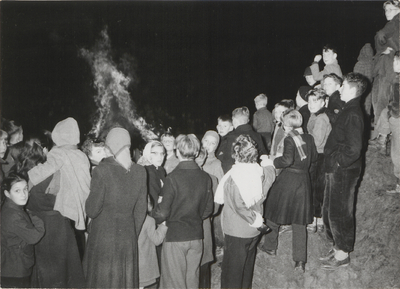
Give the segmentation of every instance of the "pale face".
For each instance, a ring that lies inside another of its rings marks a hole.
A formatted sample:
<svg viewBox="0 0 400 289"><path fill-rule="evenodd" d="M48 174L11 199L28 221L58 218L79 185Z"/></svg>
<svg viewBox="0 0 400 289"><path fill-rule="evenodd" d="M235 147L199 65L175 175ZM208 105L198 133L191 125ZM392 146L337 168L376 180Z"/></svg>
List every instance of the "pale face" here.
<svg viewBox="0 0 400 289"><path fill-rule="evenodd" d="M283 113L284 112L288 109L287 108L283 106L280 105L276 107L275 106L274 113L275 120L280 122L281 121L281 117Z"/></svg>
<svg viewBox="0 0 400 289"><path fill-rule="evenodd" d="M324 50L323 53L323 60L325 64L329 64L333 63L337 56L338 55L331 50L329 48L328 50Z"/></svg>
<svg viewBox="0 0 400 289"><path fill-rule="evenodd" d="M342 101L347 102L354 98L355 98L356 87L351 87L347 81L348 80L345 80L342 85L340 89L340 97Z"/></svg>
<svg viewBox="0 0 400 289"><path fill-rule="evenodd" d="M313 86L316 82L312 75L309 75L305 76L305 78L307 82L310 86Z"/></svg>
<svg viewBox="0 0 400 289"><path fill-rule="evenodd" d="M22 206L23 206L27 203L29 195L28 192L28 186L26 181L21 181L16 183L12 186L10 191L4 191L5 195L10 199L16 204Z"/></svg>
<svg viewBox="0 0 400 289"><path fill-rule="evenodd" d="M216 126L219 135L221 136L225 136L228 133L233 130L233 125L228 121L220 121L219 119L218 123L217 128Z"/></svg>
<svg viewBox="0 0 400 289"><path fill-rule="evenodd" d="M400 73L400 57L394 57L393 67L394 71L394 72L399 73Z"/></svg>
<svg viewBox="0 0 400 289"><path fill-rule="evenodd" d="M103 147L97 147L93 146L91 151L90 160L91 160L98 163L104 158L107 156L106 153L105 148Z"/></svg>
<svg viewBox="0 0 400 289"><path fill-rule="evenodd" d="M165 148L167 152L170 152L174 150L174 146L175 146L174 142L174 138L170 137L164 137L161 141Z"/></svg>
<svg viewBox="0 0 400 289"><path fill-rule="evenodd" d="M396 15L400 13L400 9L393 5L389 4L385 6L384 11L385 9L385 14L387 21L389 21L393 19Z"/></svg>
<svg viewBox="0 0 400 289"><path fill-rule="evenodd" d="M302 107L305 105L307 105L307 102L300 96L299 92L297 92L296 99L296 105L301 108Z"/></svg>
<svg viewBox="0 0 400 289"><path fill-rule="evenodd" d="M308 107L311 113L315 113L319 111L325 105L325 101L323 99L319 99L315 96L309 96Z"/></svg>
<svg viewBox="0 0 400 289"><path fill-rule="evenodd" d="M207 150L208 154L214 153L216 149L218 144L218 140L216 140L213 136L209 135L207 135L202 141L203 147Z"/></svg>
<svg viewBox="0 0 400 289"><path fill-rule="evenodd" d="M7 142L6 138L2 138L1 140L0 138L0 158L4 158L5 152L6 154L7 146Z"/></svg>
<svg viewBox="0 0 400 289"><path fill-rule="evenodd" d="M329 77L325 79L323 83L323 89L325 90L326 94L330 96L336 91L340 89L340 85L335 82L332 78Z"/></svg>
<svg viewBox="0 0 400 289"><path fill-rule="evenodd" d="M157 167L161 166L164 160L165 154L164 147L158 146L156 146L151 149L150 157L149 159L150 163Z"/></svg>

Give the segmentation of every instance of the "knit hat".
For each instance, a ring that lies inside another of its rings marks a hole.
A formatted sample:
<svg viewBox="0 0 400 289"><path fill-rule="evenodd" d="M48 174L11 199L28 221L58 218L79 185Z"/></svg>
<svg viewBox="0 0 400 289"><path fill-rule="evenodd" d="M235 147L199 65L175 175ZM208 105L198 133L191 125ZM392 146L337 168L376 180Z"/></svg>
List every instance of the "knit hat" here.
<svg viewBox="0 0 400 289"><path fill-rule="evenodd" d="M313 88L309 86L301 86L299 89L299 93L302 99L306 101L308 101L306 97L307 93Z"/></svg>
<svg viewBox="0 0 400 289"><path fill-rule="evenodd" d="M112 153L116 156L122 149L126 147L130 147L131 143L131 140L129 132L125 129L119 127L111 129L107 135L105 143L110 149Z"/></svg>
<svg viewBox="0 0 400 289"><path fill-rule="evenodd" d="M217 142L217 146L219 144L220 138L217 132L212 130L208 130L210 131L207 131L204 135L202 139L202 142L207 136L211 136L215 138Z"/></svg>
<svg viewBox="0 0 400 289"><path fill-rule="evenodd" d="M312 73L310 67L307 67L304 72L304 76L308 76L313 74Z"/></svg>

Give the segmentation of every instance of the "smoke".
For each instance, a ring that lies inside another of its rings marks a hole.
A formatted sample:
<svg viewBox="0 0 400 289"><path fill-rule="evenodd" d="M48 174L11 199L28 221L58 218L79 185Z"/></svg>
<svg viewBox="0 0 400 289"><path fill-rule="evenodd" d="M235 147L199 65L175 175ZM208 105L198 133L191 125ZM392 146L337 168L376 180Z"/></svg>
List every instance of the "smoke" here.
<svg viewBox="0 0 400 289"><path fill-rule="evenodd" d="M92 50L80 49L80 55L84 57L91 65L94 78L93 86L98 91L94 98L97 109L93 122L93 126L90 134L94 135L98 137L108 132L112 127L121 126L131 131L135 129L139 131L142 137L146 141L157 138L150 127L143 118L137 115L135 106L128 90L129 85L136 80L131 68L130 73L126 75L118 69L116 63L112 60L111 53L111 43L106 28L101 31L101 38L97 40ZM121 66L126 67L130 64L126 55L121 60Z"/></svg>

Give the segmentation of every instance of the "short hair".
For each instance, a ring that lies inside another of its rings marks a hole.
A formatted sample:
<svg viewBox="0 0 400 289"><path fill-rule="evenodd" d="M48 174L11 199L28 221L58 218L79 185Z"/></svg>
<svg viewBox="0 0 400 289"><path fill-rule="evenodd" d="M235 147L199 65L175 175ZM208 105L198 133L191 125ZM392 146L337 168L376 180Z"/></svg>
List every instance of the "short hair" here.
<svg viewBox="0 0 400 289"><path fill-rule="evenodd" d="M6 139L7 141L8 136L7 132L3 131L5 130L0 130L0 140L2 140Z"/></svg>
<svg viewBox="0 0 400 289"><path fill-rule="evenodd" d="M248 135L244 135L239 135L233 143L232 146L232 158L241 163L256 163L258 158L258 154L257 145L255 141Z"/></svg>
<svg viewBox="0 0 400 289"><path fill-rule="evenodd" d="M220 121L226 122L230 122L232 125L232 118L229 114L225 114L220 116L219 116L217 120Z"/></svg>
<svg viewBox="0 0 400 289"><path fill-rule="evenodd" d="M400 57L400 51L396 51L394 55L396 57Z"/></svg>
<svg viewBox="0 0 400 289"><path fill-rule="evenodd" d="M275 104L275 107L279 106L283 106L289 109L294 109L295 107L294 101L291 99L284 99L279 102Z"/></svg>
<svg viewBox="0 0 400 289"><path fill-rule="evenodd" d="M331 44L326 44L325 46L324 44L323 51L331 50L335 53L337 53L337 51L336 47Z"/></svg>
<svg viewBox="0 0 400 289"><path fill-rule="evenodd" d="M1 194L2 202L4 201L6 197L4 193L4 191L10 191L13 185L22 181L28 182L27 181L27 179L23 176L19 174L12 172L4 179L3 180L1 184Z"/></svg>
<svg viewBox="0 0 400 289"><path fill-rule="evenodd" d="M391 0L384 2L383 7L383 9L385 9L387 5L391 5L396 7L399 8L400 8L400 2L397 0Z"/></svg>
<svg viewBox="0 0 400 289"><path fill-rule="evenodd" d="M163 134L162 134L160 138L161 142L162 142L164 138L173 138L175 141L175 139L174 135L170 132L166 131L168 132L166 132Z"/></svg>
<svg viewBox="0 0 400 289"><path fill-rule="evenodd" d="M316 88L314 88L307 93L305 97L308 103L309 97L313 96L317 97L317 101L318 100L322 99L325 100L327 96L324 90Z"/></svg>
<svg viewBox="0 0 400 289"><path fill-rule="evenodd" d="M283 125L294 128L294 129L297 128L301 127L303 120L302 116L300 112L294 109L289 109L282 114L281 119Z"/></svg>
<svg viewBox="0 0 400 289"><path fill-rule="evenodd" d="M333 79L334 82L341 86L343 82L343 79L336 74L334 73L329 73L331 74L327 74L323 76L323 82L326 78L330 78Z"/></svg>
<svg viewBox="0 0 400 289"><path fill-rule="evenodd" d="M250 114L249 109L245 106L237 108L232 112L232 119L236 119L237 120L241 123L243 124L248 122L249 120Z"/></svg>
<svg viewBox="0 0 400 289"><path fill-rule="evenodd" d="M345 81L347 81L350 86L351 87L355 87L356 89L356 95L357 97L362 95L365 91L368 85L368 81L367 81L366 77L359 73L352 72L345 75L344 80Z"/></svg>
<svg viewBox="0 0 400 289"><path fill-rule="evenodd" d="M189 135L181 134L176 138L176 143L177 149L183 158L188 159L194 160L198 153L200 149L200 142L197 137L193 134L187 134Z"/></svg>
<svg viewBox="0 0 400 289"><path fill-rule="evenodd" d="M267 105L268 101L268 97L264 94L260 94L254 98L254 101L257 103L259 103L265 106Z"/></svg>
<svg viewBox="0 0 400 289"><path fill-rule="evenodd" d="M104 141L96 138L87 138L84 142L81 147L81 149L87 156L91 156L93 147L106 147L106 145Z"/></svg>
<svg viewBox="0 0 400 289"><path fill-rule="evenodd" d="M46 160L46 156L44 152L43 153L43 148L38 144L34 142L30 148L24 153L20 156L20 157L16 162L15 167L11 168L19 174L27 179L29 179L28 172L30 170L37 165L45 162Z"/></svg>

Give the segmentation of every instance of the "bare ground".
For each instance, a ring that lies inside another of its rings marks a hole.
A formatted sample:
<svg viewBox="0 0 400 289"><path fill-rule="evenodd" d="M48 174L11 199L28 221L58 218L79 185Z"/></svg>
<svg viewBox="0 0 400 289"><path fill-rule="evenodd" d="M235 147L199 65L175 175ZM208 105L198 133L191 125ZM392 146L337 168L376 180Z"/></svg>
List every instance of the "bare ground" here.
<svg viewBox="0 0 400 289"><path fill-rule="evenodd" d="M400 213L400 194L387 194L386 190L394 188L396 182L393 172L393 165L389 156L385 155L383 151L370 148L366 155L366 168L358 192L356 211L356 240L354 252L350 253L351 263L348 267L340 268L335 271L327 271L320 268L319 256L329 250L323 231L308 235L308 260L304 275L293 270L294 263L291 256L292 246L292 233L288 232L280 235L277 256L271 256L259 250L257 254L253 280L253 288L400 288ZM212 267L212 288L220 288L220 276L221 270L220 266L223 256L219 256L217 261Z"/></svg>

